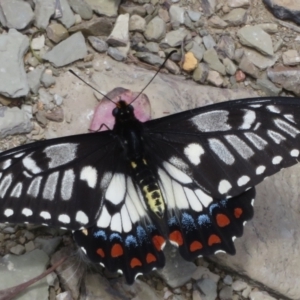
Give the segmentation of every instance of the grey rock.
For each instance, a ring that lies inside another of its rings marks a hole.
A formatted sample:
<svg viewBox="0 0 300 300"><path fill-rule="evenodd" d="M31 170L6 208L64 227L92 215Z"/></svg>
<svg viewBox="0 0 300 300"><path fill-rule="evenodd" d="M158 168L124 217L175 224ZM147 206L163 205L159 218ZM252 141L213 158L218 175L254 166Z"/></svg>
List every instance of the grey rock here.
<svg viewBox="0 0 300 300"><path fill-rule="evenodd" d="M77 32L79 31L86 36L107 36L111 33L113 26L113 22L111 19L104 17L94 17L94 18L81 24L73 26L73 27L69 29L69 33Z"/></svg>
<svg viewBox="0 0 300 300"><path fill-rule="evenodd" d="M145 19L138 15L133 15L130 17L129 26L129 31L131 31L144 32L146 27L146 23Z"/></svg>
<svg viewBox="0 0 300 300"><path fill-rule="evenodd" d="M227 275L223 278L223 282L227 285L232 285L233 281L232 276L228 275Z"/></svg>
<svg viewBox="0 0 300 300"><path fill-rule="evenodd" d="M56 295L55 300L72 300L75 298L72 298L71 292L67 291L65 292L63 292Z"/></svg>
<svg viewBox="0 0 300 300"><path fill-rule="evenodd" d="M245 73L255 78L259 78L260 74L260 70L244 55L241 60L239 64L239 69L243 71Z"/></svg>
<svg viewBox="0 0 300 300"><path fill-rule="evenodd" d="M61 243L62 239L61 237L45 238L41 237L37 237L34 241L35 247L40 249L50 256L51 255L55 252L60 243Z"/></svg>
<svg viewBox="0 0 300 300"><path fill-rule="evenodd" d="M258 291L252 291L249 296L249 299L252 300L275 300L277 299L273 297L268 294L269 293Z"/></svg>
<svg viewBox="0 0 300 300"><path fill-rule="evenodd" d="M200 83L205 83L206 80L208 75L209 69L208 65L205 63L200 63L194 71L193 74L193 80Z"/></svg>
<svg viewBox="0 0 300 300"><path fill-rule="evenodd" d="M107 53L109 56L118 61L124 61L126 58L122 52L116 48L112 47L109 47Z"/></svg>
<svg viewBox="0 0 300 300"><path fill-rule="evenodd" d="M195 42L193 41L191 42L185 46L185 50L188 51L192 52L199 62L202 60L205 51L206 51L203 44L199 45Z"/></svg>
<svg viewBox="0 0 300 300"><path fill-rule="evenodd" d="M4 34L0 35L0 49L1 53L0 58L0 64L1 68L0 77L0 94L3 94L5 96L14 98L28 95L29 88L24 67L23 56L27 51L29 47L29 41L28 37L18 32L14 29L10 29L8 34Z"/></svg>
<svg viewBox="0 0 300 300"><path fill-rule="evenodd" d="M87 55L87 50L84 37L81 32L79 32L74 34L53 48L43 56L43 60L44 59L51 62L54 66L59 67L64 66L73 62L77 60L82 59Z"/></svg>
<svg viewBox="0 0 300 300"><path fill-rule="evenodd" d="M145 17L147 12L144 6L135 5L131 5L121 4L119 8L119 12L120 14L129 13L131 17L133 15L138 15L142 17Z"/></svg>
<svg viewBox="0 0 300 300"><path fill-rule="evenodd" d="M175 47L180 46L182 42L186 37L190 36L190 33L184 28L179 28L178 30L174 30L167 33L164 39L161 41L160 46L160 47L165 48Z"/></svg>
<svg viewBox="0 0 300 300"><path fill-rule="evenodd" d="M34 0L35 6L34 15L35 13L35 26L42 29L46 29L49 23L50 18L54 15L55 9L55 2L52 0Z"/></svg>
<svg viewBox="0 0 300 300"><path fill-rule="evenodd" d="M172 5L169 10L169 13L172 24L174 22L180 23L178 24L183 24L184 22L184 18L185 10L183 8L176 5Z"/></svg>
<svg viewBox="0 0 300 300"><path fill-rule="evenodd" d="M228 57L228 58L232 60L234 58L235 48L235 43L231 36L227 34L223 34L219 39L216 49L217 52L219 57L224 58Z"/></svg>
<svg viewBox="0 0 300 300"><path fill-rule="evenodd" d="M292 49L285 51L282 56L283 62L284 65L289 66L294 66L299 64L300 62L300 56L297 50L293 49Z"/></svg>
<svg viewBox="0 0 300 300"><path fill-rule="evenodd" d="M246 10L242 8L238 8L232 10L222 18L225 21L230 25L233 26L237 26L242 25L246 23L247 15L247 10Z"/></svg>
<svg viewBox="0 0 300 300"><path fill-rule="evenodd" d="M40 66L33 70L28 73L27 74L27 79L30 89L33 94L37 94L38 91L40 86L40 80L45 69L45 67L44 66Z"/></svg>
<svg viewBox="0 0 300 300"><path fill-rule="evenodd" d="M299 26L300 22L300 9L298 1L294 1L274 0L263 0L263 2L269 9L278 19L287 20L291 20L298 24Z"/></svg>
<svg viewBox="0 0 300 300"><path fill-rule="evenodd" d="M223 84L224 80L222 76L221 76L219 72L213 70L209 70L207 78L207 81L213 85L219 87Z"/></svg>
<svg viewBox="0 0 300 300"><path fill-rule="evenodd" d="M34 14L29 4L26 2L18 0L1 0L0 5L0 20L1 24L5 27L21 30L29 26L32 22L34 18Z"/></svg>
<svg viewBox="0 0 300 300"><path fill-rule="evenodd" d="M275 64L278 59L278 55L268 56L263 55L256 51L248 48L245 48L244 50L244 54L248 59L250 61L257 67L261 70L265 70L266 68L271 67Z"/></svg>
<svg viewBox="0 0 300 300"><path fill-rule="evenodd" d="M68 30L62 25L57 23L53 23L49 25L46 30L48 38L55 43L58 43L65 39L69 37L69 35Z"/></svg>
<svg viewBox="0 0 300 300"><path fill-rule="evenodd" d="M164 268L160 270L154 271L161 277L162 277L166 284L173 288L181 286L188 282L190 280L193 273L196 269L195 263L185 261L179 254L178 249L175 249L172 245L167 244L164 250L165 255L166 259L166 264Z"/></svg>
<svg viewBox="0 0 300 300"><path fill-rule="evenodd" d="M41 50L45 45L45 37L43 34L37 37L33 38L32 37L31 44L31 48L34 50Z"/></svg>
<svg viewBox="0 0 300 300"><path fill-rule="evenodd" d="M12 234L16 232L16 228L14 227L9 226L5 227L2 231L3 233L8 234Z"/></svg>
<svg viewBox="0 0 300 300"><path fill-rule="evenodd" d="M35 115L35 118L39 125L43 128L45 128L47 126L48 122L48 121L45 115L46 115L45 111L41 111L39 109Z"/></svg>
<svg viewBox="0 0 300 300"><path fill-rule="evenodd" d="M196 282L196 285L202 294L201 297L204 300L215 300L217 297L217 284L212 280L208 278L206 279L201 279Z"/></svg>
<svg viewBox="0 0 300 300"><path fill-rule="evenodd" d="M122 14L124 15L119 15L116 21L113 29L106 41L107 43L108 44L114 47L122 46L126 46L128 44L129 40L129 14Z"/></svg>
<svg viewBox="0 0 300 300"><path fill-rule="evenodd" d="M232 287L226 286L224 287L220 290L219 295L220 300L232 300L233 294L233 292Z"/></svg>
<svg viewBox="0 0 300 300"><path fill-rule="evenodd" d="M159 17L154 17L147 25L144 34L145 38L149 41L153 41L157 42L161 40L165 36L166 32L166 25L164 21Z"/></svg>
<svg viewBox="0 0 300 300"><path fill-rule="evenodd" d="M188 10L187 12L190 18L193 22L196 22L200 19L202 14L201 13L196 11Z"/></svg>
<svg viewBox="0 0 300 300"><path fill-rule="evenodd" d="M47 88L55 84L56 81L54 77L51 75L45 72L42 74L41 81L41 82L45 88Z"/></svg>
<svg viewBox="0 0 300 300"><path fill-rule="evenodd" d="M94 49L100 53L104 53L105 52L108 50L108 46L106 42L100 38L94 36L90 36L89 35L88 40Z"/></svg>
<svg viewBox="0 0 300 300"><path fill-rule="evenodd" d="M232 285L233 290L238 292L242 291L248 287L246 286L248 286L246 282L239 280L237 280L233 282Z"/></svg>
<svg viewBox="0 0 300 300"><path fill-rule="evenodd" d="M89 4L84 0L69 0L70 5L73 11L80 15L82 19L86 20L90 20L93 16L93 11Z"/></svg>
<svg viewBox="0 0 300 300"><path fill-rule="evenodd" d="M205 15L208 16L210 16L215 13L216 5L216 0L202 0L201 2L201 6Z"/></svg>
<svg viewBox="0 0 300 300"><path fill-rule="evenodd" d="M273 34L278 32L278 24L274 23L262 23L260 24L255 24L258 26L263 30L268 33Z"/></svg>
<svg viewBox="0 0 300 300"><path fill-rule="evenodd" d="M63 102L63 98L62 96L58 94L54 94L53 98L54 102L57 106L61 106Z"/></svg>
<svg viewBox="0 0 300 300"><path fill-rule="evenodd" d="M255 49L264 54L272 56L274 54L272 42L271 37L264 31L258 26L246 26L238 30L237 34L242 44Z"/></svg>
<svg viewBox="0 0 300 300"><path fill-rule="evenodd" d="M165 67L170 73L175 74L179 74L181 73L180 68L176 63L171 60L169 60L165 63Z"/></svg>
<svg viewBox="0 0 300 300"><path fill-rule="evenodd" d="M6 255L1 259L0 268L0 275L1 279L0 284L0 290L23 283L39 275L45 271L50 258L42 251L37 249L20 256L10 255ZM22 296L17 299L45 299L45 295L48 295L48 285L45 278L39 281L26 290ZM13 268L8 267L13 265Z"/></svg>
<svg viewBox="0 0 300 300"><path fill-rule="evenodd" d="M294 95L300 96L300 88L299 84L300 76L300 68L298 67L287 67L280 65L267 69L267 73L268 77L273 83L278 84L284 88L285 89L294 93L296 94Z"/></svg>
<svg viewBox="0 0 300 300"><path fill-rule="evenodd" d="M277 86L267 79L257 79L256 83L265 94L267 96L278 96L282 89L278 87Z"/></svg>
<svg viewBox="0 0 300 300"><path fill-rule="evenodd" d="M118 10L121 0L100 0L102 1L94 0L85 0L90 6L93 10L95 12L100 15L103 15L109 17L116 17L118 13Z"/></svg>
<svg viewBox="0 0 300 300"><path fill-rule="evenodd" d="M216 15L212 16L208 21L210 26L214 28L224 29L225 28L228 26L228 23L226 22L218 16Z"/></svg>
<svg viewBox="0 0 300 300"><path fill-rule="evenodd" d="M19 245L19 244L15 246L11 248L10 247L10 252L13 254L17 255L21 255L25 253L25 251L26 251L24 246L23 245Z"/></svg>
<svg viewBox="0 0 300 300"><path fill-rule="evenodd" d="M237 70L237 66L228 58L224 58L226 59L223 59L223 64L225 67L225 69L226 73L230 75L234 75L235 74Z"/></svg>
<svg viewBox="0 0 300 300"><path fill-rule="evenodd" d="M66 28L70 28L71 26L75 24L75 18L73 13L67 0L60 0L60 3L62 11L63 12L61 17L56 19L63 24Z"/></svg>
<svg viewBox="0 0 300 300"><path fill-rule="evenodd" d="M250 6L250 0L228 0L227 3L230 8L235 8L246 7L246 8Z"/></svg>
<svg viewBox="0 0 300 300"><path fill-rule="evenodd" d="M224 66L219 59L217 53L215 49L210 49L206 51L205 52L203 56L203 60L208 64L210 68L224 75L226 74L225 68Z"/></svg>
<svg viewBox="0 0 300 300"><path fill-rule="evenodd" d="M149 51L153 53L158 53L160 49L158 44L154 42L149 42L145 44L145 46L147 49Z"/></svg>
<svg viewBox="0 0 300 300"><path fill-rule="evenodd" d="M39 96L39 100L42 104L43 103L45 111L46 110L50 110L54 107L52 107L53 104L51 103L53 99L53 96L48 93L44 88L40 88L38 92Z"/></svg>
<svg viewBox="0 0 300 300"><path fill-rule="evenodd" d="M210 49L214 48L216 45L216 43L213 38L209 33L207 36L206 34L203 38L203 43L205 47L207 50Z"/></svg>
<svg viewBox="0 0 300 300"><path fill-rule="evenodd" d="M135 55L137 57L141 60L146 62L152 65L154 65L158 67L161 66L164 60L160 57L154 54L150 53L136 52Z"/></svg>

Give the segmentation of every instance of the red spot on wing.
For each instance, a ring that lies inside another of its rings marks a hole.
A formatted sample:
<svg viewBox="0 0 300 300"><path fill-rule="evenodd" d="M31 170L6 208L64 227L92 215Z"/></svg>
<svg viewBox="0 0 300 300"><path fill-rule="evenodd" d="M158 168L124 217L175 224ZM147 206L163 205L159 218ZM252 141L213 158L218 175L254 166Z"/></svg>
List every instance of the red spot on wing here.
<svg viewBox="0 0 300 300"><path fill-rule="evenodd" d="M136 258L133 258L130 263L130 267L133 268L137 267L138 266L142 266L142 264L140 260Z"/></svg>
<svg viewBox="0 0 300 300"><path fill-rule="evenodd" d="M102 248L98 248L96 252L97 252L97 254L103 258L105 257L105 254Z"/></svg>
<svg viewBox="0 0 300 300"><path fill-rule="evenodd" d="M149 264L156 261L157 260L155 256L151 253L148 253L146 257L146 260L148 264Z"/></svg>
<svg viewBox="0 0 300 300"><path fill-rule="evenodd" d="M234 210L234 214L237 219L240 218L243 212L244 211L240 208L235 208Z"/></svg>
<svg viewBox="0 0 300 300"><path fill-rule="evenodd" d="M217 214L216 218L217 224L220 227L224 227L230 224L230 221L228 217L224 214Z"/></svg>
<svg viewBox="0 0 300 300"><path fill-rule="evenodd" d="M155 247L158 251L161 251L162 249L163 244L165 243L165 239L162 236L156 235L154 237L153 235L152 241Z"/></svg>
<svg viewBox="0 0 300 300"><path fill-rule="evenodd" d="M203 247L202 243L201 243L198 241L193 241L190 245L190 251L192 252L202 249Z"/></svg>
<svg viewBox="0 0 300 300"><path fill-rule="evenodd" d="M180 247L183 243L183 238L181 232L177 230L173 231L169 236L169 239L174 242L178 244Z"/></svg>
<svg viewBox="0 0 300 300"><path fill-rule="evenodd" d="M215 244L221 243L221 241L220 237L214 234L210 235L210 236L208 240L208 245L211 246Z"/></svg>
<svg viewBox="0 0 300 300"><path fill-rule="evenodd" d="M114 244L111 250L111 256L114 257L118 257L122 255L123 255L124 252L122 246L119 244Z"/></svg>

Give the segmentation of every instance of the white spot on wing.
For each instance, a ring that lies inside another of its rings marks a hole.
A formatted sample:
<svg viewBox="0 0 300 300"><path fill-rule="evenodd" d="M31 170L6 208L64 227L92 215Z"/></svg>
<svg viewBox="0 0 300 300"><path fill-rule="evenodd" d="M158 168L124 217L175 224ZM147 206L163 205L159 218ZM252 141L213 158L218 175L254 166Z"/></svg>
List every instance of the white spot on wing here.
<svg viewBox="0 0 300 300"><path fill-rule="evenodd" d="M220 181L218 188L218 190L220 194L224 194L228 192L232 187L232 186L229 181L228 181L224 179Z"/></svg>
<svg viewBox="0 0 300 300"><path fill-rule="evenodd" d="M87 184L90 188L94 188L96 187L97 179L98 176L97 171L94 167L90 166L87 166L83 167L80 173L80 179L87 182Z"/></svg>
<svg viewBox="0 0 300 300"><path fill-rule="evenodd" d="M61 196L63 200L68 200L71 198L72 194L75 177L74 171L71 169L65 171L63 176L61 188Z"/></svg>
<svg viewBox="0 0 300 300"><path fill-rule="evenodd" d="M56 190L59 173L58 171L49 175L46 181L43 192L43 198L49 200L53 200Z"/></svg>
<svg viewBox="0 0 300 300"><path fill-rule="evenodd" d="M243 133L249 141L259 150L263 150L267 144L267 142L259 136L257 134L250 132Z"/></svg>
<svg viewBox="0 0 300 300"><path fill-rule="evenodd" d="M77 144L71 143L66 143L64 144L60 144L49 146L48 147L44 149L44 152L49 159L49 165L48 163L49 168L54 168L60 166L69 162L75 159L76 157Z"/></svg>
<svg viewBox="0 0 300 300"><path fill-rule="evenodd" d="M176 205L177 208L180 209L187 209L189 208L189 204L186 196L184 192L183 188L180 184L173 180L172 179L172 183L174 194Z"/></svg>
<svg viewBox="0 0 300 300"><path fill-rule="evenodd" d="M169 163L167 162L163 162L163 164L166 170L172 178L180 182L180 183L185 184L192 183L192 179L186 174L184 173L180 170Z"/></svg>
<svg viewBox="0 0 300 300"><path fill-rule="evenodd" d="M294 116L291 114L284 114L283 116L288 120L293 123L295 123Z"/></svg>
<svg viewBox="0 0 300 300"><path fill-rule="evenodd" d="M29 156L25 157L22 161L23 164L26 169L32 173L35 174L42 172L42 170L37 166L35 161Z"/></svg>
<svg viewBox="0 0 300 300"><path fill-rule="evenodd" d="M28 208L24 208L21 213L27 217L31 216L33 213L33 211L32 210Z"/></svg>
<svg viewBox="0 0 300 300"><path fill-rule="evenodd" d="M70 222L70 218L69 216L65 214L61 214L60 216L59 214L58 220L63 223L65 224L69 224Z"/></svg>
<svg viewBox="0 0 300 300"><path fill-rule="evenodd" d="M12 182L13 177L12 174L10 174L6 175L1 181L0 188L0 196L2 199L5 195Z"/></svg>
<svg viewBox="0 0 300 300"><path fill-rule="evenodd" d="M40 214L40 215L43 219L47 220L51 219L51 217L50 213L46 211L42 211Z"/></svg>
<svg viewBox="0 0 300 300"><path fill-rule="evenodd" d="M239 186L242 186L246 184L250 181L250 177L245 175L241 176L237 181L237 185Z"/></svg>
<svg viewBox="0 0 300 300"><path fill-rule="evenodd" d="M212 138L208 140L209 144L209 146L211 149L220 159L221 160L228 165L232 165L234 163L235 159L234 157L223 143L219 140L215 138Z"/></svg>
<svg viewBox="0 0 300 300"><path fill-rule="evenodd" d="M27 191L27 194L32 196L36 198L38 195L40 188L40 186L42 178L43 177L39 176L35 178L31 181L31 182L29 187Z"/></svg>
<svg viewBox="0 0 300 300"><path fill-rule="evenodd" d="M1 169L4 170L11 166L12 160L13 159L8 159L1 164Z"/></svg>
<svg viewBox="0 0 300 300"><path fill-rule="evenodd" d="M280 156L276 156L272 159L272 163L275 165L279 164L282 160L282 157Z"/></svg>
<svg viewBox="0 0 300 300"><path fill-rule="evenodd" d="M208 207L210 203L212 203L213 200L212 197L203 192L202 190L198 189L196 190L195 191L195 192L197 196L203 205L203 206Z"/></svg>
<svg viewBox="0 0 300 300"><path fill-rule="evenodd" d="M278 144L282 143L280 142L286 140L286 138L277 132L270 130L268 130L267 133L270 138L277 144Z"/></svg>
<svg viewBox="0 0 300 300"><path fill-rule="evenodd" d="M125 181L125 177L124 175L119 173L115 173L112 178L107 190L105 194L105 198L112 203L112 204L117 205L123 201L125 197L126 187Z"/></svg>
<svg viewBox="0 0 300 300"><path fill-rule="evenodd" d="M237 136L235 135L226 135L225 137L228 142L233 146L240 156L241 156L245 159L247 159L254 155L254 153L252 149L243 141Z"/></svg>
<svg viewBox="0 0 300 300"><path fill-rule="evenodd" d="M23 186L24 185L20 182L16 184L13 189L10 196L13 197L19 198L21 195Z"/></svg>
<svg viewBox="0 0 300 300"><path fill-rule="evenodd" d="M103 206L101 214L97 222L97 226L101 228L107 228L109 226L111 219L111 215L109 214L107 209L106 206Z"/></svg>
<svg viewBox="0 0 300 300"><path fill-rule="evenodd" d="M203 208L201 203L194 192L190 189L185 187L184 190L185 193L191 208L195 211L199 212L202 211Z"/></svg>
<svg viewBox="0 0 300 300"><path fill-rule="evenodd" d="M110 230L114 231L121 233L122 232L122 228L121 217L120 213L115 213L117 214L114 214L111 220Z"/></svg>
<svg viewBox="0 0 300 300"><path fill-rule="evenodd" d="M204 155L204 150L201 145L200 145L196 143L192 143L185 147L184 149L184 153L192 164L196 165L196 166L200 164L201 160L200 158L203 153Z"/></svg>
<svg viewBox="0 0 300 300"><path fill-rule="evenodd" d="M243 110L245 113L243 117L243 124L238 128L244 130L249 129L256 119L256 115L254 111L250 110Z"/></svg>
<svg viewBox="0 0 300 300"><path fill-rule="evenodd" d="M291 149L290 155L293 157L298 157L299 155L299 150L297 149L293 149L292 151Z"/></svg>
<svg viewBox="0 0 300 300"><path fill-rule="evenodd" d="M256 174L259 175L263 173L264 173L264 172L266 169L266 167L262 165L261 165L257 167L256 170Z"/></svg>
<svg viewBox="0 0 300 300"><path fill-rule="evenodd" d="M163 195L163 197L167 203L168 208L173 209L176 207L175 204L174 196L172 188L172 183L171 179L164 170L163 170L159 168L158 170L158 174L160 178L159 184Z"/></svg>
<svg viewBox="0 0 300 300"><path fill-rule="evenodd" d="M21 152L16 154L15 153L14 158L18 158L24 155L26 153L23 152Z"/></svg>
<svg viewBox="0 0 300 300"><path fill-rule="evenodd" d="M6 217L9 217L14 214L14 211L11 209L5 209L4 214Z"/></svg>
<svg viewBox="0 0 300 300"><path fill-rule="evenodd" d="M269 105L265 107L271 112L276 113L280 113L280 112L279 108L273 105Z"/></svg>
<svg viewBox="0 0 300 300"><path fill-rule="evenodd" d="M213 111L200 114L190 119L192 122L197 128L199 130L203 132L224 131L230 130L231 126L227 124L229 111L220 110L218 111Z"/></svg>
<svg viewBox="0 0 300 300"><path fill-rule="evenodd" d="M126 233L131 231L132 229L132 224L130 219L129 216L127 209L125 205L124 204L121 210L121 215L123 231Z"/></svg>
<svg viewBox="0 0 300 300"><path fill-rule="evenodd" d="M300 131L298 129L284 121L280 119L275 119L274 122L277 127L288 134L293 137L297 137L295 136L300 133Z"/></svg>
<svg viewBox="0 0 300 300"><path fill-rule="evenodd" d="M75 220L80 223L84 225L86 225L89 221L89 219L87 215L82 211L78 211L76 214Z"/></svg>

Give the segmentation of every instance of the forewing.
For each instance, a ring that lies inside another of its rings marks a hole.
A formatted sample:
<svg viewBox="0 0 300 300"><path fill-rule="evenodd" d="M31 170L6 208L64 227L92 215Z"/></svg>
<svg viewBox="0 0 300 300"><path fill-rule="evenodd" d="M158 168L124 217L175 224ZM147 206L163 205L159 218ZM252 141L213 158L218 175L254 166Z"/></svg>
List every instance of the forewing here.
<svg viewBox="0 0 300 300"><path fill-rule="evenodd" d="M1 205L0 222L46 224L52 226L57 226L75 230L84 227L94 225L99 214L103 203L103 190L101 184L104 175L113 171L117 161L122 161L118 145L110 132L103 132L72 136L33 143L22 146L0 153L0 201Z"/></svg>
<svg viewBox="0 0 300 300"><path fill-rule="evenodd" d="M197 184L200 189L211 197L220 199L241 194L247 189L261 182L264 178L277 172L281 169L297 163L300 149L300 100L296 98L256 98L225 102L173 115L145 123L146 139L149 152L154 152L159 160L170 163L189 175Z"/></svg>

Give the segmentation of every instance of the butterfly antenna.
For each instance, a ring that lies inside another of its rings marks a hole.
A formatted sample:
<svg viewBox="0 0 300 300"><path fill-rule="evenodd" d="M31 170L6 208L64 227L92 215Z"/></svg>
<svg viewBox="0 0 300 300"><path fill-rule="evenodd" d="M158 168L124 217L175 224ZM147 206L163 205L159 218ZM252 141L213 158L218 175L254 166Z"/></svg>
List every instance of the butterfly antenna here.
<svg viewBox="0 0 300 300"><path fill-rule="evenodd" d="M94 90L100 94L108 100L115 104L116 104L115 102L111 100L111 99L101 92L94 87L79 76L72 70L70 68L68 71L83 82Z"/></svg>
<svg viewBox="0 0 300 300"><path fill-rule="evenodd" d="M140 92L133 100L130 104L132 104L143 92L150 84L155 78L157 75L161 70L164 66L167 61L171 56L172 54L177 52L177 50L174 50L170 52L167 56L162 64L156 72L155 74L148 83Z"/></svg>

